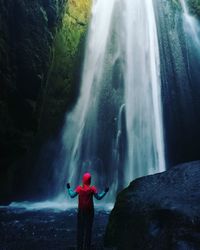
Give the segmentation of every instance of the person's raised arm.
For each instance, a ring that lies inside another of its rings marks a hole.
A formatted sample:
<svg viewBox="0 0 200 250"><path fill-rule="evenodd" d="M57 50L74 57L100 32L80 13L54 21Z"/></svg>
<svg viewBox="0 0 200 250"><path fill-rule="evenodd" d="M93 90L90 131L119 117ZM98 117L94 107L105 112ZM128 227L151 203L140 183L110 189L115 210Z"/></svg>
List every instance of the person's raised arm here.
<svg viewBox="0 0 200 250"><path fill-rule="evenodd" d="M94 197L98 200L101 200L106 194L109 190L108 186L107 188L106 186L105 190L100 193L96 193L98 192L94 193Z"/></svg>
<svg viewBox="0 0 200 250"><path fill-rule="evenodd" d="M75 198L78 194L77 192L73 191L70 187L70 183L68 183L66 184L68 193L71 198Z"/></svg>

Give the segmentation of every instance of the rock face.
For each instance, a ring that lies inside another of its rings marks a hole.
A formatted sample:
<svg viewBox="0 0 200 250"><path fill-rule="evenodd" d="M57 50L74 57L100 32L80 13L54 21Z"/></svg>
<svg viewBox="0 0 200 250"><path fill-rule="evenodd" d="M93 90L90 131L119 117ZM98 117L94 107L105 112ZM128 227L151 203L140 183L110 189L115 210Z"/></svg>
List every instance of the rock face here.
<svg viewBox="0 0 200 250"><path fill-rule="evenodd" d="M162 87L163 119L164 123L165 145L168 163L168 165L173 166L183 162L188 162L200 159L199 153L200 141L200 132L198 128L200 121L199 111L200 101L199 74L200 61L199 58L199 53L194 44L194 37L187 32L185 26L185 21L182 8L179 1L175 0L169 0L165 1L159 0L154 1L156 16L159 42L160 56L160 63ZM190 0L187 2L193 3Z"/></svg>
<svg viewBox="0 0 200 250"><path fill-rule="evenodd" d="M76 95L80 69L81 53L83 50L84 43L83 43L87 28L88 20L90 13L91 0L0 0L0 116L0 190L5 190L0 196L0 201L14 199L18 197L18 193L22 192L25 186L24 181L31 182L31 178L33 179L32 171L37 175L39 170L34 170L35 167L33 161L37 161L39 148L51 138L56 135L60 128L66 111L70 106ZM25 160L23 158L28 155ZM37 181L34 177L34 182Z"/></svg>
<svg viewBox="0 0 200 250"><path fill-rule="evenodd" d="M200 1L198 0L189 0L185 1L187 2L189 9L190 13L193 15L195 15L199 20L200 18Z"/></svg>
<svg viewBox="0 0 200 250"><path fill-rule="evenodd" d="M27 146L26 141L30 142L30 138L37 129L38 117L38 113L40 109L40 104L39 100L45 88L47 74L52 57L52 49L53 39L56 29L59 25L61 18L65 0L48 0L28 1L18 0L14 1L10 0L0 1L0 30L1 34L0 45L0 70L1 82L0 105L0 112L1 126L0 131L1 143L6 152L7 146L12 143L12 146L15 147L15 151L25 151Z"/></svg>
<svg viewBox="0 0 200 250"><path fill-rule="evenodd" d="M5 197L12 190L13 180L16 171L12 165L15 161L27 153L30 149L39 125L41 109L46 86L47 77L52 58L52 49L54 37L57 29L60 25L62 18L66 0L37 0L33 1L17 0L1 0L0 3L0 87L0 147L1 154L0 161L0 189L4 191Z"/></svg>
<svg viewBox="0 0 200 250"><path fill-rule="evenodd" d="M63 123L64 125L65 114L71 107L78 95L81 71L81 67L83 59L85 38L87 33L88 23L91 11L91 0L68 0L63 18L61 27L56 34L52 51L53 51L53 59L48 74L47 84L45 93L45 97L42 105L40 125L38 133L38 137L44 140L40 144L40 152L37 151L36 154L31 156L32 160L30 158L30 154L28 159L29 173L31 172L31 177L23 185L19 193L23 194L26 192L26 197L17 197L17 199L28 199L32 198L39 199L46 199L48 197L56 196L57 191L51 187L57 186L57 170L58 172L57 164L61 165L64 164L60 158L60 153L62 150L61 137L60 139ZM37 185L33 185L36 180Z"/></svg>
<svg viewBox="0 0 200 250"><path fill-rule="evenodd" d="M40 125L40 132L47 137L56 131L58 131L63 124L64 115L76 98L79 88L79 82L81 71L81 64L84 51L84 44L88 26L92 0L68 0L61 27L56 35L52 52L53 52L53 58L49 72L45 97L45 101L43 104Z"/></svg>
<svg viewBox="0 0 200 250"><path fill-rule="evenodd" d="M118 196L114 208L111 213L108 224L105 239L105 245L111 247L115 247L122 250L151 250L186 250L200 249L200 173L200 161L178 165L165 172L141 178L134 181L124 190Z"/></svg>

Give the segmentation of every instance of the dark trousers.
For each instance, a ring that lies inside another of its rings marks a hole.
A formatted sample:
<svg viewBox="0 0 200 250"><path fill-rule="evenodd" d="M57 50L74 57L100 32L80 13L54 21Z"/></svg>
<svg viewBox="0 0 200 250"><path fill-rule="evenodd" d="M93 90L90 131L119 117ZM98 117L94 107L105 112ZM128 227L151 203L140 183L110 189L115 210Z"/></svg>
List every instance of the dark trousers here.
<svg viewBox="0 0 200 250"><path fill-rule="evenodd" d="M83 210L79 209L78 211L77 230L77 249L80 250L89 250L91 249L91 245L92 229L94 215L94 211L93 209L89 210Z"/></svg>

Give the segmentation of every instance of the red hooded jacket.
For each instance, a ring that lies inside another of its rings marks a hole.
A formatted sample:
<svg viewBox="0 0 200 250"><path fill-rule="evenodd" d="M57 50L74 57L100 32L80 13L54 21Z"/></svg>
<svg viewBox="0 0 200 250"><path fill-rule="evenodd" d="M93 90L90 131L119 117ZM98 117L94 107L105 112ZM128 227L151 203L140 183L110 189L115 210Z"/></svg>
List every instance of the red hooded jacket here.
<svg viewBox="0 0 200 250"><path fill-rule="evenodd" d="M93 195L97 193L97 190L95 186L90 186L91 182L91 177L90 173L85 173L83 176L83 184L82 186L78 186L75 190L79 195L79 199L78 208L82 210L89 210L94 208L93 199Z"/></svg>

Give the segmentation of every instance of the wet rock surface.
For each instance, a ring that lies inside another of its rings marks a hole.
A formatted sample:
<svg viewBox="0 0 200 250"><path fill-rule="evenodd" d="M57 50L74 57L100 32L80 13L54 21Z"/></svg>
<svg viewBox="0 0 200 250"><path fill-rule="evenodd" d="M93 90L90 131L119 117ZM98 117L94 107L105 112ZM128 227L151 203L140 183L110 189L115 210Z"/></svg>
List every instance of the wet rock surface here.
<svg viewBox="0 0 200 250"><path fill-rule="evenodd" d="M62 20L63 12L66 0L38 0L34 1L16 0L0 0L0 80L0 118L1 122L0 127L0 148L1 152L0 163L0 188L5 191L1 196L0 201L8 200L16 183L14 179L17 172L22 171L12 166L15 162L28 153L34 141L35 136L39 126L40 116L45 91L49 68L52 60L52 50L54 38L56 31L59 27Z"/></svg>
<svg viewBox="0 0 200 250"><path fill-rule="evenodd" d="M0 208L0 250L25 250L29 249L46 250L52 249L53 250L76 250L76 222L77 210L73 209L62 211L50 209L28 211L23 209L15 208L4 208ZM105 228L107 223L109 211L97 210L95 214L93 232L92 249L100 250L104 249L103 246L103 237L105 232Z"/></svg>
<svg viewBox="0 0 200 250"><path fill-rule="evenodd" d="M110 216L105 238L107 246L114 246L119 249L130 250L144 249L165 250L195 250L200 249L200 165L200 161L178 165L167 171L162 173L140 178L134 181L124 190L119 194L115 205Z"/></svg>
<svg viewBox="0 0 200 250"><path fill-rule="evenodd" d="M4 190L0 196L0 204L6 204L13 200L25 200L37 195L43 193L42 199L47 196L48 185L52 185L54 181L54 174L55 168L52 163L57 156L60 146L58 139L65 117L66 110L70 108L76 97L79 87L78 83L81 66L82 54L84 50L84 44L90 12L91 0L37 0L33 1L19 0L0 0L0 103L0 149L1 153L0 162L0 189ZM42 180L47 178L47 184ZM31 183L37 180L37 185Z"/></svg>
<svg viewBox="0 0 200 250"><path fill-rule="evenodd" d="M199 113L200 100L199 77L199 49L196 49L193 42L193 37L185 29L185 22L182 8L179 1L173 0L166 1L156 0L154 2L158 35L160 58L160 64L162 87L161 91L163 107L163 123L164 129L167 160L170 166L176 165L182 162L188 162L200 159L199 152L200 144L200 133L198 127L200 122L198 113ZM190 69L187 65L191 65Z"/></svg>

